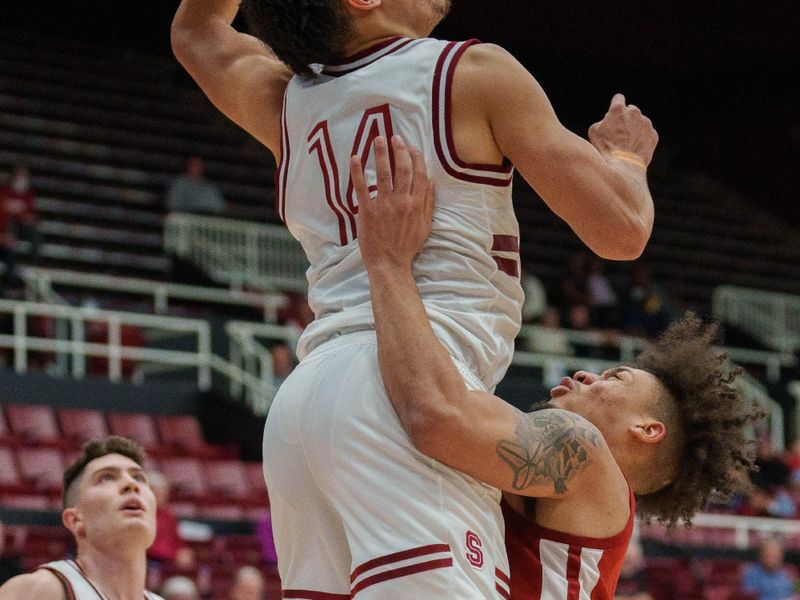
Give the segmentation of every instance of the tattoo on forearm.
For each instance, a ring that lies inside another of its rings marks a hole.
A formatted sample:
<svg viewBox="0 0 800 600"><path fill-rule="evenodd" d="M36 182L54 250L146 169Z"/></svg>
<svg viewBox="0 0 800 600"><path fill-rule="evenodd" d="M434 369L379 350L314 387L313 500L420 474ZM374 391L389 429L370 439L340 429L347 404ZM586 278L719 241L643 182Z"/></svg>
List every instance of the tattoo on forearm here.
<svg viewBox="0 0 800 600"><path fill-rule="evenodd" d="M567 490L567 481L590 461L587 448L591 446L598 447L601 441L600 435L581 418L559 410L545 410L521 415L517 420L514 439L502 440L497 444L497 455L512 468L514 477L512 486L516 490L523 490L533 485L550 482L554 485L556 495L564 494Z"/></svg>

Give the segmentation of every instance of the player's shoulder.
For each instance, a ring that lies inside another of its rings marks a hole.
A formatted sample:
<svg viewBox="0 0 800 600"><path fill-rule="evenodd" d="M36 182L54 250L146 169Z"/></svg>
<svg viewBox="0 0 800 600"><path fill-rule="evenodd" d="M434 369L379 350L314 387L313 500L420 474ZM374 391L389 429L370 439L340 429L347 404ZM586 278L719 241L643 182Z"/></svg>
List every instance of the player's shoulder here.
<svg viewBox="0 0 800 600"><path fill-rule="evenodd" d="M66 594L62 584L54 573L45 569L39 569L34 572L14 577L5 583L0 589L0 600L16 600L20 598L35 598L39 600L66 600Z"/></svg>
<svg viewBox="0 0 800 600"><path fill-rule="evenodd" d="M530 74L527 70L509 51L498 45L490 43L473 43L465 49L456 67L455 80L467 90L472 90L478 99L488 96L495 97L504 97L503 94L511 91Z"/></svg>
<svg viewBox="0 0 800 600"><path fill-rule="evenodd" d="M465 67L476 69L494 69L502 66L519 65L518 61L511 53L501 46L491 43L487 43L475 42L471 43L467 42L469 45L464 51L459 64Z"/></svg>

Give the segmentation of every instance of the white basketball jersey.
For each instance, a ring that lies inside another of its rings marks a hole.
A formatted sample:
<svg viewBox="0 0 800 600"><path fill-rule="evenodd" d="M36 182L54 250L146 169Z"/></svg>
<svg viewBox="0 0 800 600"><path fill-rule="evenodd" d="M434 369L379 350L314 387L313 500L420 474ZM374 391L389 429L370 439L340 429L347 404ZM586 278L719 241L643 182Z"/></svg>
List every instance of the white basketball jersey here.
<svg viewBox="0 0 800 600"><path fill-rule="evenodd" d="M414 275L435 332L451 354L471 369L489 389L494 387L504 375L513 354L513 341L519 329L522 294L519 278L519 228L511 205L513 166L466 164L455 153L451 123L451 87L457 62L469 46L478 41L448 42L432 39L394 38L332 65L317 65L318 77L293 77L287 86L282 117L281 160L276 171L277 208L280 215L309 257L309 303L317 318L303 333L297 353L302 358L323 341L349 332L374 328L368 279L358 246L358 205L349 174L349 156L360 155L371 191L375 192L374 138L398 134L422 151L437 192L432 234L414 263Z"/></svg>
<svg viewBox="0 0 800 600"><path fill-rule="evenodd" d="M69 560L49 562L37 568L44 569L53 573L61 582L64 587L67 596L67 600L109 600L86 576L82 569L75 561ZM145 590L143 594L143 600L164 600L161 596Z"/></svg>

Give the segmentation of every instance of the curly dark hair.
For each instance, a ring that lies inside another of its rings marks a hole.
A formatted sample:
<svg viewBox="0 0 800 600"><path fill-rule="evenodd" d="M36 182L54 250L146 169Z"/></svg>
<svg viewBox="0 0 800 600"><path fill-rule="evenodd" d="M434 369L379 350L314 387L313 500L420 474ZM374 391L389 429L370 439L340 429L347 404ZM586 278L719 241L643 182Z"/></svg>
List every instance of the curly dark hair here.
<svg viewBox="0 0 800 600"><path fill-rule="evenodd" d="M674 526L681 521L690 525L692 515L707 504L710 499L727 499L733 493L747 488L748 474L753 470L756 456L755 442L747 437L747 426L765 416L755 403L742 400L733 383L741 368L726 369L728 355L715 350L712 346L718 330L717 324L704 324L693 312L687 312L681 319L673 323L651 347L638 356L635 366L654 375L666 389L666 393L655 402L655 414L667 424L667 431L679 432L672 440L673 450L670 460L674 478L670 484L657 491L637 496L637 512L646 519Z"/></svg>
<svg viewBox="0 0 800 600"><path fill-rule="evenodd" d="M351 30L351 20L340 0L242 0L241 8L251 33L271 48L278 58L289 66L294 73L313 76L314 72L308 66L315 63L325 64L341 54L346 40Z"/></svg>
<svg viewBox="0 0 800 600"><path fill-rule="evenodd" d="M77 487L84 469L91 461L109 454L119 454L132 460L141 467L144 467L145 453L140 446L131 440L120 436L110 436L101 440L92 440L85 443L80 454L66 470L63 479L62 507L67 508L73 506L77 503Z"/></svg>

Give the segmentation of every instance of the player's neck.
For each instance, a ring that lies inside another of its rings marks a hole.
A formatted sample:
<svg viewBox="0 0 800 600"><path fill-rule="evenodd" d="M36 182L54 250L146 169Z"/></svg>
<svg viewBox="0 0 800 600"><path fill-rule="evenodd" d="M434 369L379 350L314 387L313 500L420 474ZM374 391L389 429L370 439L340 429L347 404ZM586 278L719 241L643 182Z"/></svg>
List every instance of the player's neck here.
<svg viewBox="0 0 800 600"><path fill-rule="evenodd" d="M128 548L116 548L114 552L109 552L102 549L83 546L79 548L77 562L90 582L100 591L103 596L113 600L142 600L144 595L146 572L146 562L145 551L141 549L135 551Z"/></svg>
<svg viewBox="0 0 800 600"><path fill-rule="evenodd" d="M396 37L417 38L421 36L408 25L391 21L383 15L375 14L367 18L362 19L353 23L352 32L342 50L342 57L349 57L387 40Z"/></svg>

